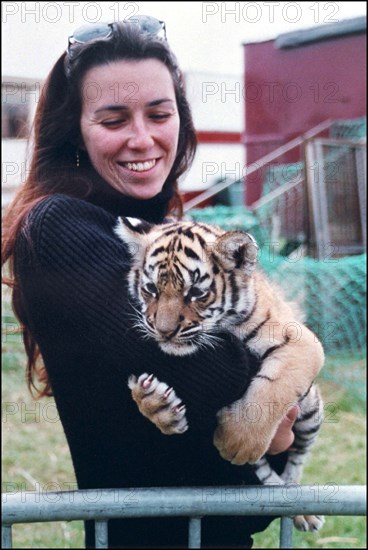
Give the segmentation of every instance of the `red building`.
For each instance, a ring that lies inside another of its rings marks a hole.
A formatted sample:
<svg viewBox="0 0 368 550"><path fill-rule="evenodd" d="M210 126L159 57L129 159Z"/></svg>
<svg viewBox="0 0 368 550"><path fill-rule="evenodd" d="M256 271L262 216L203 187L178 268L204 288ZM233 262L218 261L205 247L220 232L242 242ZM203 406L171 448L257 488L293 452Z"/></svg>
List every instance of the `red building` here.
<svg viewBox="0 0 368 550"><path fill-rule="evenodd" d="M263 42L244 44L245 68L244 96L245 100L245 131L242 139L246 149L246 163L248 167L267 154L326 120L354 119L366 116L366 17L361 17L281 35L275 39ZM261 173L246 180L246 202L249 206L260 197L262 191L263 177ZM300 150L295 148L277 159L281 163L291 163L300 160Z"/></svg>

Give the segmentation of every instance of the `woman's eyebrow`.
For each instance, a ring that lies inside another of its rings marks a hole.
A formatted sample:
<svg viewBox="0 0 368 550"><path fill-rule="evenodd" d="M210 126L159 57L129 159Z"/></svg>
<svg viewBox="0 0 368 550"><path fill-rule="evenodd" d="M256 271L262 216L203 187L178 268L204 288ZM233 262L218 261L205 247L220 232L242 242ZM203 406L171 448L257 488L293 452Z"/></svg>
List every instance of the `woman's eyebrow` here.
<svg viewBox="0 0 368 550"><path fill-rule="evenodd" d="M119 105L113 104L115 105L107 105L100 108L95 111L95 114L99 113L103 111L115 111L128 110L130 106L126 105ZM173 100L169 98L163 98L161 99L154 100L145 104L145 107L152 107L160 105L167 102L174 104L174 100Z"/></svg>
<svg viewBox="0 0 368 550"><path fill-rule="evenodd" d="M173 100L169 98L165 98L161 99L155 100L146 104L145 106L150 107L159 105L163 103L168 102L174 103L174 100Z"/></svg>
<svg viewBox="0 0 368 550"><path fill-rule="evenodd" d="M103 111L115 111L128 110L129 107L124 105L106 105L96 110L95 113L96 114Z"/></svg>

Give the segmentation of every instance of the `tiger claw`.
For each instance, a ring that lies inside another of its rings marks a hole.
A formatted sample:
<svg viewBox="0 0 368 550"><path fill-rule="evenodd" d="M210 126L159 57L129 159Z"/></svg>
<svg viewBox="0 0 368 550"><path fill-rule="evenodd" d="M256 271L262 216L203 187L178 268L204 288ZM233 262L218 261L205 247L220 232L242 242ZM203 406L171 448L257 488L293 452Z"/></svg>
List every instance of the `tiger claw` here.
<svg viewBox="0 0 368 550"><path fill-rule="evenodd" d="M159 428L162 433L167 434L177 434L185 432L188 428L188 424L185 416L186 410L186 405L177 397L173 388L160 381L153 375L148 376L145 372L138 379L133 375L129 377L128 384L131 390L133 399L137 404L139 411Z"/></svg>
<svg viewBox="0 0 368 550"><path fill-rule="evenodd" d="M152 373L149 377L144 380L141 381L142 387L146 389L149 388L154 378L154 376Z"/></svg>
<svg viewBox="0 0 368 550"><path fill-rule="evenodd" d="M173 388L171 387L169 388L165 391L163 395L164 399L168 400L173 390Z"/></svg>

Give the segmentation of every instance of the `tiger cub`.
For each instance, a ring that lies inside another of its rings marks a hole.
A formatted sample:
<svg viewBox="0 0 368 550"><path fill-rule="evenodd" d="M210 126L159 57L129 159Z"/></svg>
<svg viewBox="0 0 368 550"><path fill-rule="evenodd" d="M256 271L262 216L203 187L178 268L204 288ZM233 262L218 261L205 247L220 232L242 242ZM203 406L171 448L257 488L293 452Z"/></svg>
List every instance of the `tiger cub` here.
<svg viewBox="0 0 368 550"><path fill-rule="evenodd" d="M260 367L243 397L218 412L218 424L214 436L214 443L223 458L234 464L253 463L258 477L263 484L282 484L299 482L305 457L316 437L322 421L322 402L317 386L312 382L323 365L324 357L322 346L315 336L298 318L291 305L284 300L279 292L256 267L258 248L254 239L247 233L240 231L227 232L215 226L192 222L178 222L156 225L132 218L120 218L115 233L127 243L132 255L132 266L128 277L129 291L137 303L140 327L150 337L154 338L164 352L174 355L192 354L201 346L214 343L218 330L228 330L243 342L244 346L260 358ZM151 420L164 433L181 433L187 429L184 407L171 388L144 372L137 381L135 376L130 377L128 384L141 412ZM295 439L286 467L281 477L271 469L265 454L281 420L290 406L297 403L299 408L298 417L294 425ZM294 525L301 530L318 530L324 522L322 516L296 516ZM257 404L257 422L247 421L246 409Z"/></svg>

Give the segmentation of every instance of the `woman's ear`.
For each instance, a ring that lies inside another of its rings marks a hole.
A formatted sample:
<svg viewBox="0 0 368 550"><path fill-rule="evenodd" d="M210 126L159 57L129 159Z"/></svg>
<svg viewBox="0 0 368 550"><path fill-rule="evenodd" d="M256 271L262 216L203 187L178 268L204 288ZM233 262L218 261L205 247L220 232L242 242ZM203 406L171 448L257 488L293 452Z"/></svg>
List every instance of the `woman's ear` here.
<svg viewBox="0 0 368 550"><path fill-rule="evenodd" d="M81 137L80 138L78 141L77 146L81 151L85 151L86 153L86 148L83 141Z"/></svg>

